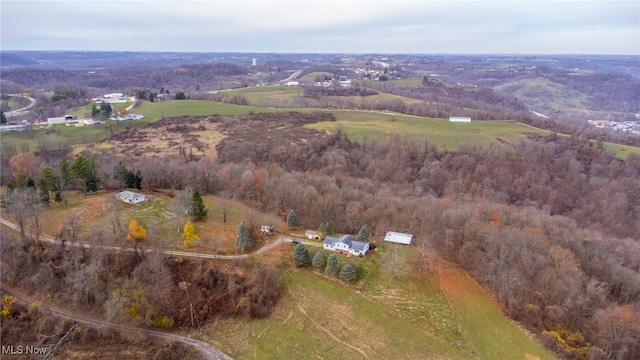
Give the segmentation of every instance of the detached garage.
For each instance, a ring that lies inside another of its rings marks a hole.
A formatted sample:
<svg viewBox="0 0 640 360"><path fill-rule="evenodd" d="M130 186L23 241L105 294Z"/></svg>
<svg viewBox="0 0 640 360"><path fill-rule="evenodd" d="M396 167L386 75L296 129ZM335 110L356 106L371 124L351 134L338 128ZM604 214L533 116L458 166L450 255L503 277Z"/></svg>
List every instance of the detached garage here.
<svg viewBox="0 0 640 360"><path fill-rule="evenodd" d="M117 195L120 200L126 203L133 204L137 204L146 200L146 199L145 195L136 193L129 191L123 191L117 194Z"/></svg>
<svg viewBox="0 0 640 360"><path fill-rule="evenodd" d="M384 240L385 241L401 244L406 245L410 245L412 240L413 235L405 233L395 232L390 231L386 233Z"/></svg>

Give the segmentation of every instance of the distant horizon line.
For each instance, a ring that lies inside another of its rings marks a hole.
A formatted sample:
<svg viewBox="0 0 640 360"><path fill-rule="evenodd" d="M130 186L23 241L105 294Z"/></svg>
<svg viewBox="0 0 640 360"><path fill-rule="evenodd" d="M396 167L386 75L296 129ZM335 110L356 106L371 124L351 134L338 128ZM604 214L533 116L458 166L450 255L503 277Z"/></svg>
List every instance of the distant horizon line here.
<svg viewBox="0 0 640 360"><path fill-rule="evenodd" d="M100 53L161 53L184 54L274 54L297 55L388 55L439 56L443 55L450 56L621 56L640 57L640 54L609 54L587 53L490 53L459 53L453 52L449 53L445 52L424 53L418 52L296 52L284 51L280 52L272 51L186 51L164 50L74 50L70 49L62 50L28 49L30 50L8 49L0 49L0 53L7 52L7 53L28 52L55 52Z"/></svg>

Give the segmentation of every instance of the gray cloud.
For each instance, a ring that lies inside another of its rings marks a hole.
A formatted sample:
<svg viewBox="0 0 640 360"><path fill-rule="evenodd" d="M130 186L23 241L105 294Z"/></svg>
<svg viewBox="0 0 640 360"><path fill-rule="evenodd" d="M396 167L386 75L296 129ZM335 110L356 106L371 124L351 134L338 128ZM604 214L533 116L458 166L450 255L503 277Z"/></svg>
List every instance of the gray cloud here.
<svg viewBox="0 0 640 360"><path fill-rule="evenodd" d="M493 53L549 53L640 54L640 3L636 1L583 0L527 1L508 0L496 1L359 1L355 0L331 1L285 1L275 2L263 0L159 1L136 0L130 1L26 1L2 0L1 5L1 49L173 51L312 52Z"/></svg>

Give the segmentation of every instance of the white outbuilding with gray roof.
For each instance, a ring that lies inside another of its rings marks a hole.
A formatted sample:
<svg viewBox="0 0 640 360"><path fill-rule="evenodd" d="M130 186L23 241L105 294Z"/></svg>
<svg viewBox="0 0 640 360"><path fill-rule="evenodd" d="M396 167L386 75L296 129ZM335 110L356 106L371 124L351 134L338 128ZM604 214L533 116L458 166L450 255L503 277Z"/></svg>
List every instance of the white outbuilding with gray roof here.
<svg viewBox="0 0 640 360"><path fill-rule="evenodd" d="M410 245L412 240L413 235L411 234L396 232L390 231L386 233L384 240L385 241L402 244L406 245Z"/></svg>

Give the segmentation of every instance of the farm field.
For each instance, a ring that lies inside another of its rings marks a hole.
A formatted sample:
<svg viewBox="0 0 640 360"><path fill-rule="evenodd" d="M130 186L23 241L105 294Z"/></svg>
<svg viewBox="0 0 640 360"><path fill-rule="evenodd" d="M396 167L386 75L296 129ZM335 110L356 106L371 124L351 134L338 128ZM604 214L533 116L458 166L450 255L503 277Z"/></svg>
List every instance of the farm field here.
<svg viewBox="0 0 640 360"><path fill-rule="evenodd" d="M289 105L293 106L293 101L295 98L302 97L303 91L301 87L274 85L270 85L266 86L260 86L220 91L220 94L231 97L234 96L243 96L252 104L266 104L270 102L279 107L283 107Z"/></svg>
<svg viewBox="0 0 640 360"><path fill-rule="evenodd" d="M246 114L252 112L274 112L291 111L291 109L271 109L262 107L246 106L201 100L171 100L155 103L143 102L140 106L133 109L132 112L144 115L145 119L137 122L142 123L151 122L164 117L191 115L195 116L216 114L223 115L235 115Z"/></svg>
<svg viewBox="0 0 640 360"><path fill-rule="evenodd" d="M399 135L405 138L423 137L441 149L455 150L460 143L473 143L481 145L486 145L497 139L505 141L517 141L527 133L548 134L547 131L526 126L518 123L506 121L459 123L452 123L444 119L427 118L390 113L369 112L334 111L334 113L338 121L334 123L319 123L306 125L306 127L314 129L335 132L337 126L341 126L352 140L361 141L365 135L372 139L382 140L393 134Z"/></svg>
<svg viewBox="0 0 640 360"><path fill-rule="evenodd" d="M298 103L303 103L307 106L314 106L320 102L316 99L303 96L303 89L300 87L292 87L274 85L270 86L265 86L245 88L222 91L221 94L229 96L235 96L242 95L251 103L260 106L275 106L280 107L287 106L296 107ZM420 100L413 99L383 92L365 97L353 96L327 97L333 99L339 99L351 102L356 105L363 101L370 102L390 102L394 100L400 100L407 104L420 103Z"/></svg>
<svg viewBox="0 0 640 360"><path fill-rule="evenodd" d="M192 115L197 116L214 114L233 115L298 111L304 113L319 112L331 112L336 118L338 122L324 122L306 125L310 129L335 132L337 126L341 126L352 141L361 141L365 135L372 139L383 140L393 133L405 138L422 137L442 149L456 150L461 143L472 143L485 146L495 140L510 142L516 142L528 133L547 135L548 131L509 121L475 121L471 123L451 123L445 119L426 118L401 114L370 111L330 110L290 108L271 108L239 105L199 100L172 100L158 103L145 102L133 111L144 115L145 119L136 121L118 122L108 122L104 124L79 127L61 125L55 125L56 136L66 138L71 147L79 147L99 141L133 126L141 126L165 117ZM24 132L3 134L3 141L12 141L20 144L25 143L33 151L37 150L36 138L52 128L48 127L41 129L34 127L33 132ZM621 158L633 153L640 154L640 148L612 143L602 143L605 148L615 152ZM249 88L259 94L263 88Z"/></svg>
<svg viewBox="0 0 640 360"><path fill-rule="evenodd" d="M315 71L300 77L295 80L303 84L311 84L315 82L317 77L319 77L324 78L325 76L332 77L333 77L334 73L319 71Z"/></svg>
<svg viewBox="0 0 640 360"><path fill-rule="evenodd" d="M492 300L472 278L462 277L447 280L460 287L473 289L471 295L479 304L467 303L456 298L465 295L443 291L435 278L428 275L408 276L392 281L379 270L379 253L363 259L338 258L341 264L351 261L358 263L359 271L364 279L354 285L349 285L311 269L287 268L283 274L287 294L271 318L260 320L219 320L194 333L224 348L235 357L252 359L315 358L424 359L426 355L429 359L555 359L551 355L503 316ZM457 315L470 313L480 311L482 316L478 319ZM283 262L288 263L290 254L284 254ZM503 333L509 333L509 337L494 337ZM493 328L486 336L483 328Z"/></svg>

